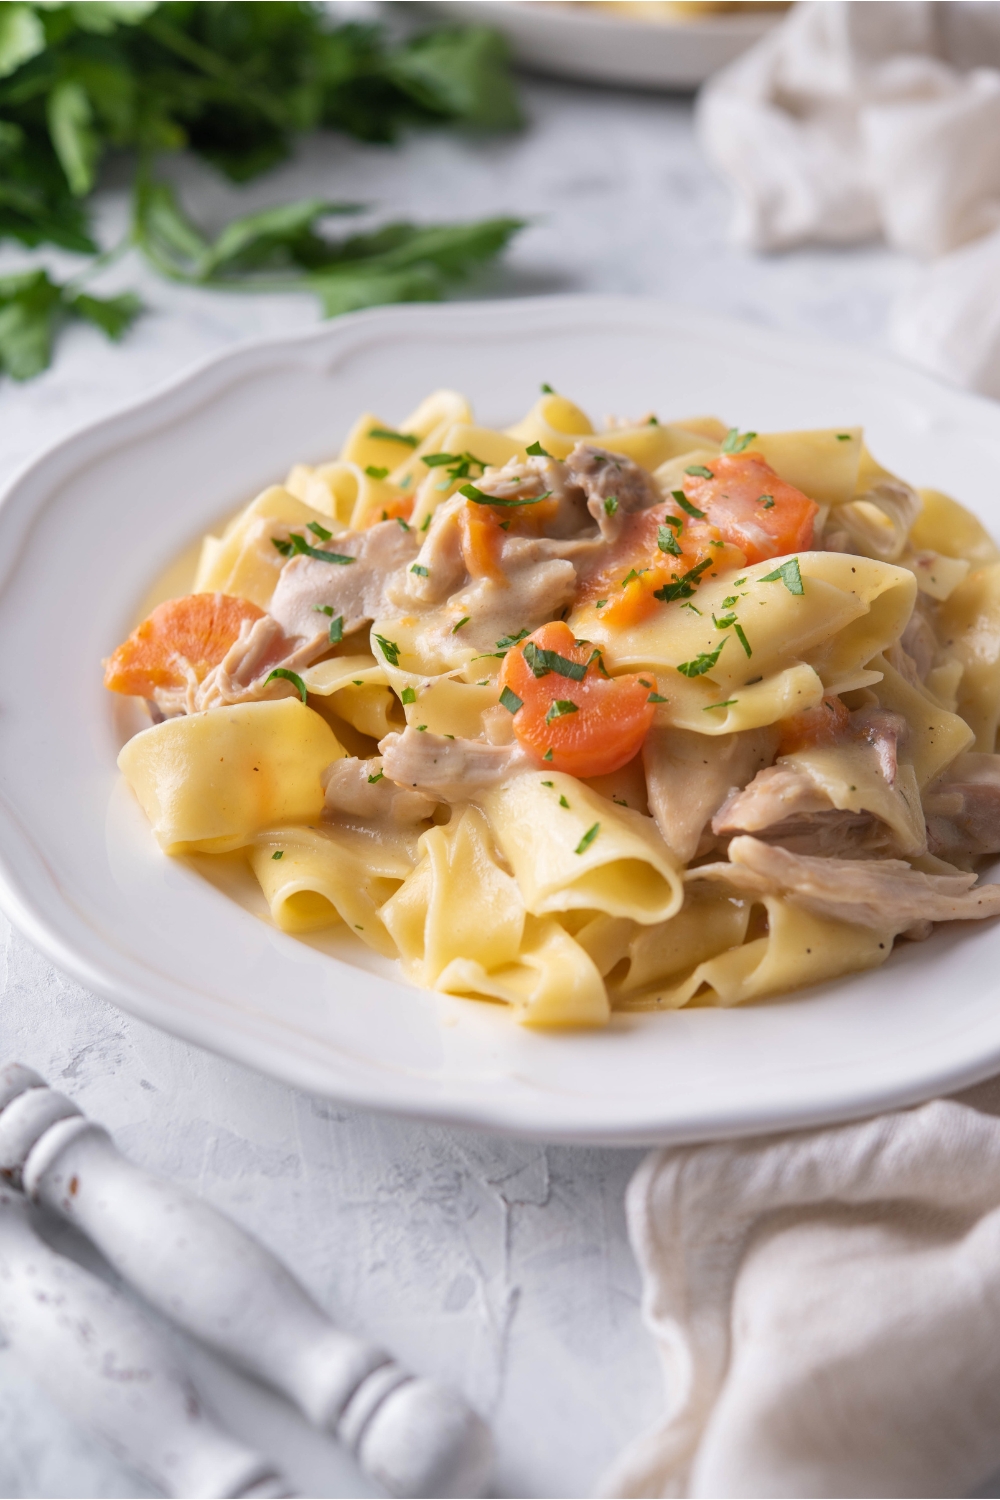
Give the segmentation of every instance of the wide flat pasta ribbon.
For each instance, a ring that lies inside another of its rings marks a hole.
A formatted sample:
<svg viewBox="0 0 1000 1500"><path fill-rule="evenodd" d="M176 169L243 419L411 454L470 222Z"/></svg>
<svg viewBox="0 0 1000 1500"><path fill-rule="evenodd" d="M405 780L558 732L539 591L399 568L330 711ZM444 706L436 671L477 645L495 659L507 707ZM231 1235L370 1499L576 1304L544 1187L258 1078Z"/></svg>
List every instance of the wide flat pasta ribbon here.
<svg viewBox="0 0 1000 1500"><path fill-rule="evenodd" d="M323 511L306 504L281 486L272 486L264 491L231 521L220 538L205 537L193 588L193 592L219 592L246 598L266 610L276 587L285 559L272 543L272 533L291 527L304 527L317 522L329 529L334 517L332 510Z"/></svg>
<svg viewBox="0 0 1000 1500"><path fill-rule="evenodd" d="M325 801L320 773L345 753L325 719L297 699L287 698L274 701L246 703L169 719L134 736L121 750L117 763L147 815L158 842L167 853L224 852L249 844L260 830L282 822L306 822L319 817Z"/></svg>
<svg viewBox="0 0 1000 1500"><path fill-rule="evenodd" d="M663 921L678 911L684 898L680 867L659 834L652 819L612 803L570 775L540 772L525 773L484 795L483 802L496 842L514 873L527 910L537 917L583 909L629 918L647 926Z"/></svg>
<svg viewBox="0 0 1000 1500"><path fill-rule="evenodd" d="M271 828L256 836L248 858L278 926L289 934L315 930L342 921L369 946L388 957L396 957L397 947L384 926L379 911L410 873L413 865L397 847L334 829L289 826Z"/></svg>

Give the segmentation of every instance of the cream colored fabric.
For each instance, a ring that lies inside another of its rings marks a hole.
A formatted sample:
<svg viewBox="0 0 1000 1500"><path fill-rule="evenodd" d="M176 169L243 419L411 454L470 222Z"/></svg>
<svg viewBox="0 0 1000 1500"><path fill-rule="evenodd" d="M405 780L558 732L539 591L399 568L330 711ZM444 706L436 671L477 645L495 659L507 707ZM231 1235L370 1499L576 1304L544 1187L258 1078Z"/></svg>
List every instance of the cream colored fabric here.
<svg viewBox="0 0 1000 1500"><path fill-rule="evenodd" d="M795 6L786 21L743 57L713 78L700 97L699 128L706 154L730 183L736 199L734 230L737 240L759 250L783 249L810 242L847 243L882 237L893 247L935 263L913 280L893 313L893 339L900 352L960 383L1000 396L1000 8L996 5L816 0Z"/></svg>
<svg viewBox="0 0 1000 1500"><path fill-rule="evenodd" d="M649 1154L630 1185L627 1202L630 1235L644 1279L644 1313L663 1362L668 1404L662 1424L631 1446L603 1481L602 1492L619 1496L963 1496L1000 1467L1000 1120L1000 1085L995 1081L959 1100L942 1100L861 1123L783 1136L663 1150Z"/></svg>

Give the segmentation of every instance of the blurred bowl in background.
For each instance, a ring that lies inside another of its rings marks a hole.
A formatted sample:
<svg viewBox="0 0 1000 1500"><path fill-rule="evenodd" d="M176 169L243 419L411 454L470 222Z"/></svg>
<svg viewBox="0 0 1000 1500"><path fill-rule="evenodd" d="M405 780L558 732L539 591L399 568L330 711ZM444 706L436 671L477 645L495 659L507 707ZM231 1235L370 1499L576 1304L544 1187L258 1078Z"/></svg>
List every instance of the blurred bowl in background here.
<svg viewBox="0 0 1000 1500"><path fill-rule="evenodd" d="M712 9L707 6L568 4L537 0L440 0L431 7L443 18L456 22L492 26L506 35L517 63L540 72L607 84L664 89L691 89L742 53L780 22L786 11L785 5L738 5L728 9Z"/></svg>

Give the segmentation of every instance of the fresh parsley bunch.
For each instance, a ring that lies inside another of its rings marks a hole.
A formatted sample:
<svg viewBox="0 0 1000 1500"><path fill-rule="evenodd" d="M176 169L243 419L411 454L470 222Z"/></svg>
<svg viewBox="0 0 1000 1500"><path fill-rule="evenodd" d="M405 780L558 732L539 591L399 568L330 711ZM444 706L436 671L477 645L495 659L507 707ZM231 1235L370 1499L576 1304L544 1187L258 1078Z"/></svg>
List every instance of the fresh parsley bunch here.
<svg viewBox="0 0 1000 1500"><path fill-rule="evenodd" d="M501 37L484 27L444 28L393 45L377 26L351 24L329 27L322 7L299 0L182 0L178 3L132 0L61 3L57 0L0 0L0 236L34 247L48 242L82 254L97 254L86 209L103 157L110 151L131 151L135 162L131 241L162 275L187 283L255 289L306 289L319 296L327 315L385 302L438 298L449 282L497 254L520 225L512 218L426 227L397 222L372 233L331 240L319 227L330 215L358 210L315 198L237 219L211 241L186 217L171 187L156 176L157 155L189 148L236 181L245 181L286 159L297 135L320 128L333 128L370 141L388 141L406 124L435 122L486 130L511 129L521 122ZM84 317L119 338L140 309L135 297L100 299L34 270L0 280L0 369L21 380L47 367L56 331L67 318Z"/></svg>

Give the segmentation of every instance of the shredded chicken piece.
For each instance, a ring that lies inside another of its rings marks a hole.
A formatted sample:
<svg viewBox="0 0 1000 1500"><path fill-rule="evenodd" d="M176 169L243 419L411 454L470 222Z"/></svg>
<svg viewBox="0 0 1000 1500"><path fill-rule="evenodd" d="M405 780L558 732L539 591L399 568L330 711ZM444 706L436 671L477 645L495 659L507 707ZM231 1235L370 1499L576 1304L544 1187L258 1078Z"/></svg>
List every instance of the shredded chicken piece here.
<svg viewBox="0 0 1000 1500"><path fill-rule="evenodd" d="M300 673L329 648L328 633L314 634L307 639L289 638L269 614L254 621L245 621L239 636L220 663L199 683L192 671L184 688L157 689L154 695L157 708L168 717L238 703L274 699L294 695L297 688L286 679L268 679L277 667Z"/></svg>
<svg viewBox="0 0 1000 1500"><path fill-rule="evenodd" d="M832 805L830 799L798 765L779 763L759 772L744 789L736 791L726 799L712 820L712 831L719 835L730 835L743 832L756 833L770 829L789 820L800 820L813 814L830 812Z"/></svg>
<svg viewBox="0 0 1000 1500"><path fill-rule="evenodd" d="M417 788L441 801L450 802L465 801L477 793L499 784L510 776L536 764L519 745L492 745L482 741L458 738L453 739L408 727L402 733L390 733L378 744L385 775L398 785Z"/></svg>
<svg viewBox="0 0 1000 1500"><path fill-rule="evenodd" d="M332 609L334 616L343 615L343 634L348 634L384 613L384 585L393 572L412 561L418 549L418 539L394 520L381 522L363 531L340 533L325 550L357 559L351 564L328 563L300 553L289 560L283 568L268 610L287 634L310 637L315 633L319 610Z"/></svg>
<svg viewBox="0 0 1000 1500"><path fill-rule="evenodd" d="M401 788L385 774L381 758L363 759L351 757L334 761L323 775L326 814L344 814L366 820L385 821L404 827L429 819L434 812L435 800L409 788Z"/></svg>
<svg viewBox="0 0 1000 1500"><path fill-rule="evenodd" d="M895 785L898 761L898 747L906 741L909 731L906 719L879 706L874 705L851 712L848 722L848 736L853 739L866 741L875 751L881 773L890 786Z"/></svg>
<svg viewBox="0 0 1000 1500"><path fill-rule="evenodd" d="M953 862L963 863L985 855L1000 853L1000 755L970 752L958 756L947 771L924 795L923 803L927 821L929 847L934 854Z"/></svg>
<svg viewBox="0 0 1000 1500"><path fill-rule="evenodd" d="M818 915L872 928L923 935L923 923L958 920L975 920L1000 915L1000 885L990 884L975 888L976 874L956 871L953 875L929 875L913 869L906 862L892 859L869 861L817 857L798 854L744 835L729 844L729 862L701 866L689 872L688 879L726 884L748 893L783 895Z"/></svg>
<svg viewBox="0 0 1000 1500"><path fill-rule="evenodd" d="M777 743L777 732L772 726L709 739L692 731L654 727L647 735L642 752L650 810L665 841L685 865L698 854L707 854L715 845L715 838L704 836L707 823L725 801L742 788L773 759Z"/></svg>
<svg viewBox="0 0 1000 1500"><path fill-rule="evenodd" d="M566 462L567 471L587 496L587 508L598 524L605 541L617 540L625 514L648 509L662 502L663 498L652 477L629 457L587 444L580 443L574 448Z"/></svg>

